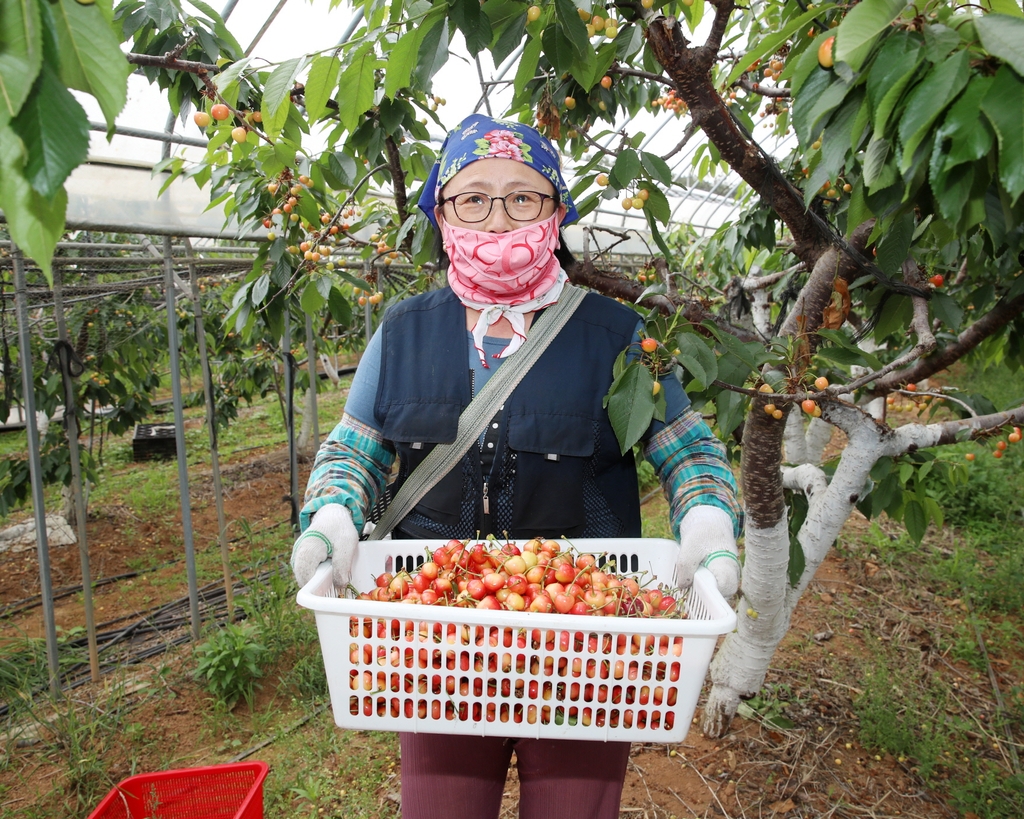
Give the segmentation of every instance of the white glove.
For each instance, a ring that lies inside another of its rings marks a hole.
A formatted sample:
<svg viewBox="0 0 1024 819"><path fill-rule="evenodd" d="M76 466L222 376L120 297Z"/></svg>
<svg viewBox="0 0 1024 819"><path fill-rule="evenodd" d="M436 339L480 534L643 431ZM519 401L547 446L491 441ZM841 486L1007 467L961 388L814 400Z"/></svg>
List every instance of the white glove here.
<svg viewBox="0 0 1024 819"><path fill-rule="evenodd" d="M338 503L328 503L316 512L309 526L294 543L291 559L291 567L300 588L304 586L312 577L320 563L328 559L332 561L334 584L337 589L344 590L351 580L352 563L359 538L350 512L346 506Z"/></svg>
<svg viewBox="0 0 1024 819"><path fill-rule="evenodd" d="M691 587L695 570L703 564L711 571L723 596L729 598L738 591L740 576L740 570L732 518L723 510L715 506L703 505L691 508L684 516L680 525L680 551L676 568L676 584L682 589Z"/></svg>

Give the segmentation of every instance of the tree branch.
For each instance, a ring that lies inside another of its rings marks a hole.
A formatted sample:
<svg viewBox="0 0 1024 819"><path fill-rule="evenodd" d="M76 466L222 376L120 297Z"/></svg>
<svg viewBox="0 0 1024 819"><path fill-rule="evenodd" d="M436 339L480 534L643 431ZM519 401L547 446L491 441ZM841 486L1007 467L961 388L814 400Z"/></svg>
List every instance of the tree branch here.
<svg viewBox="0 0 1024 819"><path fill-rule="evenodd" d="M905 369L887 368L888 378L879 378L877 373L872 395L882 395L903 384L917 382L934 375L960 359L986 339L1002 329L1009 323L1024 313L1024 294L1009 300L1002 300L990 311L961 333L955 342L947 345L937 352L919 360L914 366ZM903 361L902 367L910 362Z"/></svg>
<svg viewBox="0 0 1024 819"><path fill-rule="evenodd" d="M402 168L400 150L393 137L390 133L385 139L385 144L388 160L388 167L391 175L395 201L400 225L403 225L408 218L407 208L408 204L405 174ZM406 243L412 241L407 238Z"/></svg>
<svg viewBox="0 0 1024 819"><path fill-rule="evenodd" d="M147 67L154 67L199 74L218 74L222 69L216 65L178 59L172 52L159 56L130 52L125 55L129 64Z"/></svg>

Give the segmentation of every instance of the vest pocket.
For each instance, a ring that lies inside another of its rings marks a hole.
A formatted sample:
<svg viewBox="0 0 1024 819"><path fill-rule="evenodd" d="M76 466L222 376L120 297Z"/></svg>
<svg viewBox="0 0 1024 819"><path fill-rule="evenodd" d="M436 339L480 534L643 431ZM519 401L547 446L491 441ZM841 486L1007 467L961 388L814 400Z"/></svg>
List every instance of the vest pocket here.
<svg viewBox="0 0 1024 819"><path fill-rule="evenodd" d="M533 413L510 416L508 444L517 454L514 483L513 528L520 536L542 536L546 537L579 536L585 528L584 482L589 462L594 453L594 426L591 417L576 414Z"/></svg>

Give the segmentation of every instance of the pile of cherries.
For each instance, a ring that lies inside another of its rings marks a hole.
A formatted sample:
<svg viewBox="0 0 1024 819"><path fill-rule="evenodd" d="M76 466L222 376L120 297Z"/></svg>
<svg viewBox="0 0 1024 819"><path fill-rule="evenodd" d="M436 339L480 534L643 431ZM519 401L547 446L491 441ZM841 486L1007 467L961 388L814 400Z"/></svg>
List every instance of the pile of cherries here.
<svg viewBox="0 0 1024 819"><path fill-rule="evenodd" d="M534 538L519 547L511 542L459 540L453 539L437 549L413 572L383 573L377 576L373 590L357 595L364 600L496 610L600 616L640 617L685 617L675 596L662 587L644 587L636 577L618 575L603 568L595 555L579 552L571 547L563 549L559 541Z"/></svg>

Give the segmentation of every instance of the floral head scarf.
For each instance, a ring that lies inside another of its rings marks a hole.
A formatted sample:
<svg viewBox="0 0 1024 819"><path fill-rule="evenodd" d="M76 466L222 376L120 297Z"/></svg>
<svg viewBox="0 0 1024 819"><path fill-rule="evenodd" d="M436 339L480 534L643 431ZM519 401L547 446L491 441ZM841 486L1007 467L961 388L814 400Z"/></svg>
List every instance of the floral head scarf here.
<svg viewBox="0 0 1024 819"><path fill-rule="evenodd" d="M566 205L567 211L562 224L569 224L579 217L562 174L559 153L549 140L532 127L513 121L496 119L483 115L475 114L468 117L448 134L441 148L438 160L433 167L417 204L437 230L435 210L441 190L458 172L476 160L488 158L503 158L516 160L530 166L551 181L562 204Z"/></svg>

